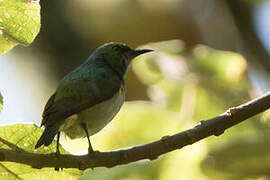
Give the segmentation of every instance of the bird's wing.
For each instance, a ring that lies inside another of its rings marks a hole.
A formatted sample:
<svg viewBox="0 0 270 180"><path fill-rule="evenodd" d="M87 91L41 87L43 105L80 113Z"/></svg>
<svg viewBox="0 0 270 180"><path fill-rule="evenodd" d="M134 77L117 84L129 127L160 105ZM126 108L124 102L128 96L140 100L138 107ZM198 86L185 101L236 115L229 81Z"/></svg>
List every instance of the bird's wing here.
<svg viewBox="0 0 270 180"><path fill-rule="evenodd" d="M43 119L41 125L49 126L64 122L62 121L70 116L90 107L95 105L101 102L111 98L114 94L118 92L121 86L121 79L116 75L112 72L105 70L101 68L96 67L93 69L81 69L77 72L76 70L65 77L61 82L57 90L51 97L48 101L45 107L43 114ZM86 73L80 73L85 70Z"/></svg>

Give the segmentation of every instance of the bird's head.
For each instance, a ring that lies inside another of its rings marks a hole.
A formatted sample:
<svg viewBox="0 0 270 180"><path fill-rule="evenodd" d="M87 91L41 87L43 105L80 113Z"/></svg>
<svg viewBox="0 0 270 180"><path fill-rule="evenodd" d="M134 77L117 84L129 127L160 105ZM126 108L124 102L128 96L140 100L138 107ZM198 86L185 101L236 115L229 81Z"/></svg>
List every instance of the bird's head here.
<svg viewBox="0 0 270 180"><path fill-rule="evenodd" d="M136 57L142 54L153 51L154 50L146 49L137 49L135 50L130 48L124 44L116 43L108 43L96 49L94 53L95 54L103 59L113 68L119 72L124 75L131 61Z"/></svg>

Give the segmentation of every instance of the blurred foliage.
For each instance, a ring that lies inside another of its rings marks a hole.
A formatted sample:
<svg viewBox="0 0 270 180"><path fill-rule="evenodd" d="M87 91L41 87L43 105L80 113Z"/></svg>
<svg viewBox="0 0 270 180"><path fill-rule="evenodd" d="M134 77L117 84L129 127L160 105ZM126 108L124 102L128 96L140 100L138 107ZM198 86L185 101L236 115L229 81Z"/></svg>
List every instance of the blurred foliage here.
<svg viewBox="0 0 270 180"><path fill-rule="evenodd" d="M104 168L98 168L94 170L89 169L85 171L83 175L78 179L81 180L87 180L91 179L102 180L118 180L122 179L137 180L145 180L158 179L159 175L159 173L158 173L161 169L161 163L157 162L154 162L150 163L143 161L145 162L138 162L122 166L115 167L110 169Z"/></svg>
<svg viewBox="0 0 270 180"><path fill-rule="evenodd" d="M40 6L38 1L32 0L0 0L0 7L1 8L0 15L0 55L9 50L17 44L28 45L32 42L38 33L40 28Z"/></svg>
<svg viewBox="0 0 270 180"><path fill-rule="evenodd" d="M3 106L3 98L0 92L0 112L2 110Z"/></svg>
<svg viewBox="0 0 270 180"><path fill-rule="evenodd" d="M270 136L269 132L264 132L266 133L243 136L235 138L230 142L225 144L222 148L211 149L208 155L202 163L202 168L206 174L210 177L212 177L208 179L217 179L213 177L220 177L219 179L244 179L250 177L258 178L262 176L270 176L269 166L270 166L268 145L270 142Z"/></svg>
<svg viewBox="0 0 270 180"><path fill-rule="evenodd" d="M72 179L76 179L81 173L81 171L74 169L65 169L62 171L57 172L52 168L34 169L30 166L16 163L8 162L0 162L0 179L4 179L6 180L11 179L15 179L14 174L18 176L23 179L32 179L30 180L38 179L36 180L45 179L68 179L68 180ZM56 149L56 144L54 141L51 146L47 147L43 147L36 150L34 148L36 142L40 136L42 132L40 128L34 125L26 124L17 124L15 125L0 127L0 137L7 140L12 143L25 150L28 152L43 153L54 153ZM0 142L0 147L6 149L10 149L8 146ZM64 149L60 147L60 153L66 153ZM8 172L11 171L12 173Z"/></svg>

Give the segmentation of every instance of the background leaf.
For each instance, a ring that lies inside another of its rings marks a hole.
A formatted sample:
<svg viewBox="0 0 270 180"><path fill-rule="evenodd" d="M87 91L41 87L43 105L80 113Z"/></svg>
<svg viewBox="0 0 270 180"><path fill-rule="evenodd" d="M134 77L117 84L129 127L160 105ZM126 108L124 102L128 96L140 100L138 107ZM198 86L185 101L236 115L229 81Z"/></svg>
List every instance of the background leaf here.
<svg viewBox="0 0 270 180"><path fill-rule="evenodd" d="M38 33L40 28L40 6L38 1L30 0L1 0L0 5L1 10L0 13L0 55L9 50L17 44L28 45L32 42Z"/></svg>

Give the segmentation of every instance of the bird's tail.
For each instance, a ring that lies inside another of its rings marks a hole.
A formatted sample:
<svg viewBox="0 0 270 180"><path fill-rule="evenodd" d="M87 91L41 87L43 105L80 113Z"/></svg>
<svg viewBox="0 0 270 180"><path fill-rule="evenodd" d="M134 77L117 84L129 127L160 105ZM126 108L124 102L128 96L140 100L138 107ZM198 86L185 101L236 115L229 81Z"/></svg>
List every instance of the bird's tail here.
<svg viewBox="0 0 270 180"><path fill-rule="evenodd" d="M52 142L54 138L58 132L58 127L46 127L43 133L39 139L36 145L35 144L35 149L37 149L39 147L44 144L46 146L50 145Z"/></svg>

